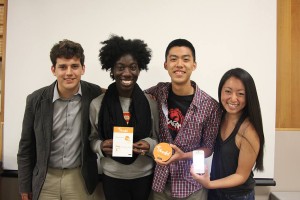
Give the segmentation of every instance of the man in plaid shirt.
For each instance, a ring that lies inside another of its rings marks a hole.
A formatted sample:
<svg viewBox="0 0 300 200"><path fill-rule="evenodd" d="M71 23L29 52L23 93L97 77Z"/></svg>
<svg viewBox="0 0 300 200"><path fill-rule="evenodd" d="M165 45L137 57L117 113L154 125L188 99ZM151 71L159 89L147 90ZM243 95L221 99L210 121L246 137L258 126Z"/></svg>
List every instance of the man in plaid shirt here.
<svg viewBox="0 0 300 200"><path fill-rule="evenodd" d="M192 162L192 151L199 149L204 150L205 157L209 157L212 153L219 126L221 116L221 112L218 102L211 97L199 88L196 83L190 80L190 76L196 68L196 63L195 50L192 44L188 41L184 39L176 39L169 44L166 50L164 67L168 72L171 79L171 83L158 83L157 85L146 90L146 92L152 95L157 101L159 109L160 124L159 142L163 142L170 143L174 153L172 157L166 162L155 160L157 164L155 170L154 178L152 187L154 199L184 199L193 200L206 199L208 193L198 182L194 181L190 173L190 169Z"/></svg>

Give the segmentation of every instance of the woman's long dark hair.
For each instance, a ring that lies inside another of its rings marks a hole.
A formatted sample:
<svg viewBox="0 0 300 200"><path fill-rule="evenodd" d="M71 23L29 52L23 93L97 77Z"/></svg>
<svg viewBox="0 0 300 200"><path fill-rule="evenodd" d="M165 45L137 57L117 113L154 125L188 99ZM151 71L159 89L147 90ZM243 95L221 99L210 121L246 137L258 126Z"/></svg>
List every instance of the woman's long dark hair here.
<svg viewBox="0 0 300 200"><path fill-rule="evenodd" d="M247 115L250 121L253 125L258 135L260 143L260 146L254 169L256 170L263 171L264 168L263 165L264 146L265 142L264 136L262 119L261 115L261 111L258 97L255 84L253 79L251 75L246 71L244 69L238 68L233 68L235 69L231 69L224 74L220 81L218 89L218 96L221 108L225 110L221 102L221 92L224 84L229 78L234 77L242 81L243 84L245 88L246 98L246 105L244 111Z"/></svg>

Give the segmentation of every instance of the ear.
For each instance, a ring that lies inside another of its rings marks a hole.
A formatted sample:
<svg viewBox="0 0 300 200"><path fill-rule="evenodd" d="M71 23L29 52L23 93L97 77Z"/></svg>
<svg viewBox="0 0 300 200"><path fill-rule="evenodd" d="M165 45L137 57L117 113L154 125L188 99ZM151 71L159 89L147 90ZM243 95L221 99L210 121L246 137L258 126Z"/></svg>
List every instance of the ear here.
<svg viewBox="0 0 300 200"><path fill-rule="evenodd" d="M197 68L197 64L198 63L194 62L193 67L193 71Z"/></svg>
<svg viewBox="0 0 300 200"><path fill-rule="evenodd" d="M166 71L167 69L167 62L164 62L164 67Z"/></svg>
<svg viewBox="0 0 300 200"><path fill-rule="evenodd" d="M54 76L56 76L55 71L55 66L51 66L51 71Z"/></svg>
<svg viewBox="0 0 300 200"><path fill-rule="evenodd" d="M82 66L82 71L81 75L84 75L85 71L85 65Z"/></svg>

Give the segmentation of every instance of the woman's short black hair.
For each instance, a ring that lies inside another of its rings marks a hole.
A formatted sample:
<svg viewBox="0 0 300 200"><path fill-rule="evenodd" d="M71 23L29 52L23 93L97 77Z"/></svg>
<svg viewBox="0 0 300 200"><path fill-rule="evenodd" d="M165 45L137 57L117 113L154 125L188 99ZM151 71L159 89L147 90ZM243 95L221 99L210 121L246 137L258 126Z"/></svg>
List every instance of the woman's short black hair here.
<svg viewBox="0 0 300 200"><path fill-rule="evenodd" d="M137 61L139 69L142 70L146 70L148 69L147 65L148 65L151 59L151 50L144 41L143 41L139 39L128 39L126 40L122 37L114 35L112 35L109 39L102 42L100 43L104 45L99 51L99 60L102 66L102 69L108 70L113 68L115 64L122 56L126 55L130 55Z"/></svg>

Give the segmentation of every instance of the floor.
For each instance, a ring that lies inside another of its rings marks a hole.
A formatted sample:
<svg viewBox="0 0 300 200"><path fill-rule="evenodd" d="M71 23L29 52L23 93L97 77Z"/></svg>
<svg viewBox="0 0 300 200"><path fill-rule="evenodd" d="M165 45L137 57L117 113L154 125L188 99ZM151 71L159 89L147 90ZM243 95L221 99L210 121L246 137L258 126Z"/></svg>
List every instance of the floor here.
<svg viewBox="0 0 300 200"><path fill-rule="evenodd" d="M17 178L15 177L4 177L0 176L0 200L17 200L21 199L18 192L18 187Z"/></svg>
<svg viewBox="0 0 300 200"><path fill-rule="evenodd" d="M6 177L0 176L0 200L21 200L20 196L19 195L18 188L17 177ZM96 189L95 195L97 200L103 200L105 199L103 195L102 186L100 182ZM268 195L256 195L256 200L268 200Z"/></svg>
<svg viewBox="0 0 300 200"><path fill-rule="evenodd" d="M6 177L0 176L0 200L21 200L18 190L18 186L17 177ZM102 186L100 182L97 187L94 196L95 194L95 199L100 200L105 200L104 195L103 197Z"/></svg>

